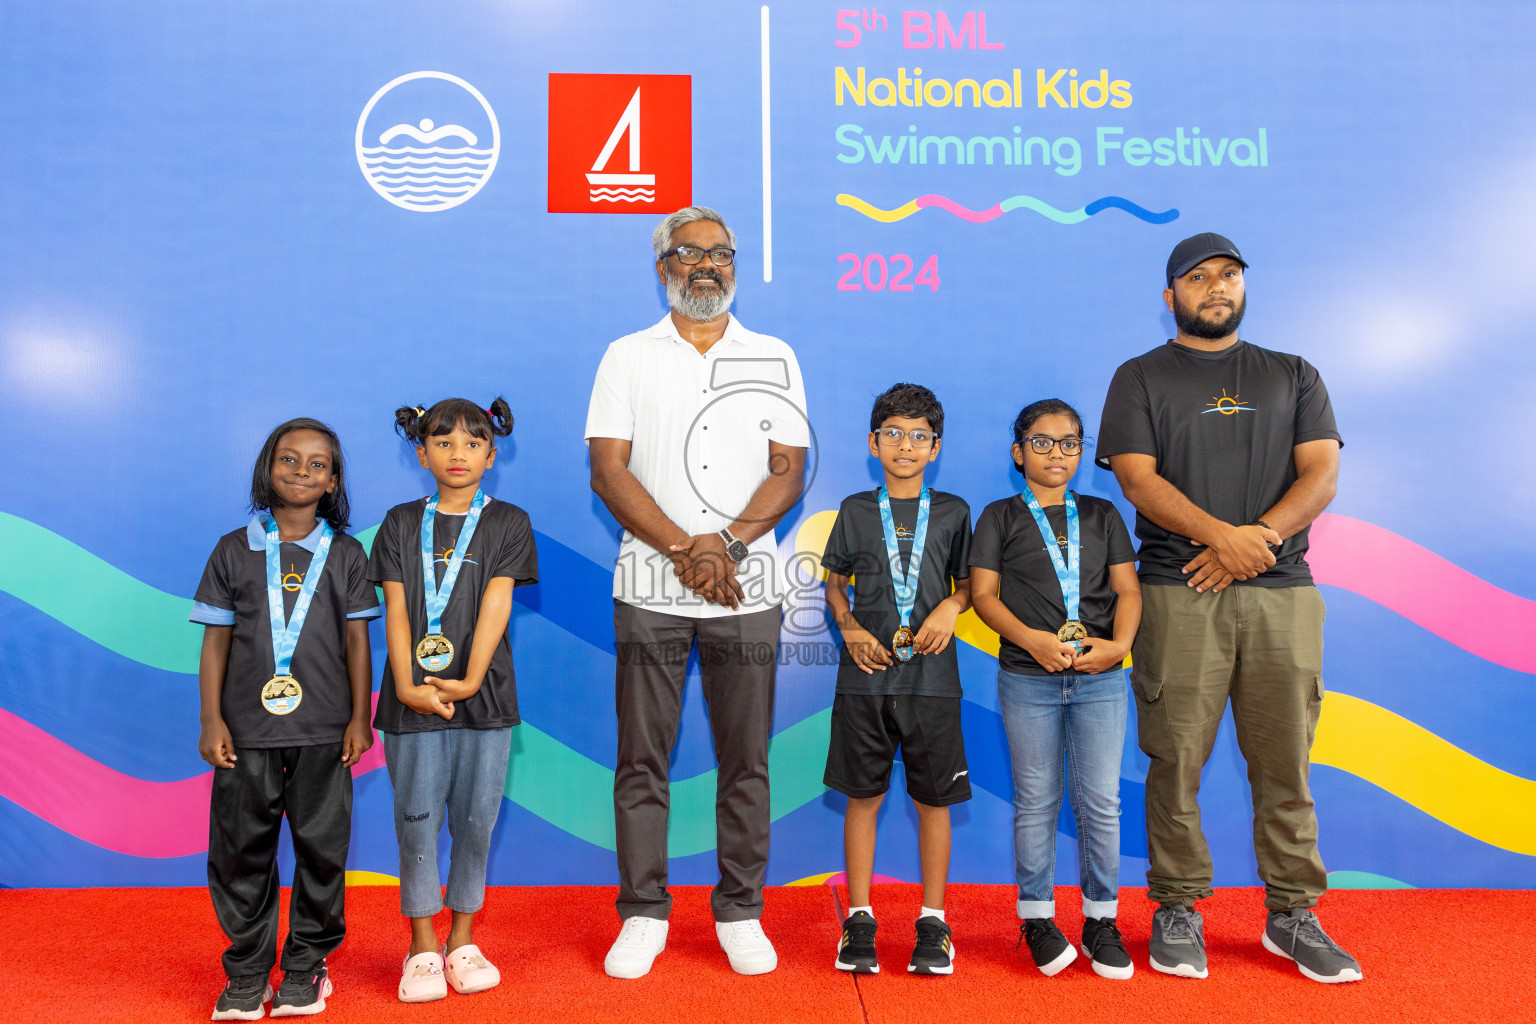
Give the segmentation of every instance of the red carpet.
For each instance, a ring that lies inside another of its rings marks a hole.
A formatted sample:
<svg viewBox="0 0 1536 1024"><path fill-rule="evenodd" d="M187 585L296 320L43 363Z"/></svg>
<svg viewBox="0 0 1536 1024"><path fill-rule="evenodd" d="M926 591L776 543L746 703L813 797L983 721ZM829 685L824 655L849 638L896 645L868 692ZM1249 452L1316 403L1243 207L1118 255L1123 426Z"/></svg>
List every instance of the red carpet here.
<svg viewBox="0 0 1536 1024"><path fill-rule="evenodd" d="M476 938L503 971L503 985L490 993L409 1007L395 1001L395 983L407 943L394 888L366 887L349 890L349 940L329 961L337 989L321 1019L337 1024L452 1021L467 1024L529 1020L567 1024L671 1022L807 1022L969 1024L982 1021L1141 1022L1357 1022L1536 1021L1536 984L1529 962L1536 944L1536 891L1338 891L1327 895L1321 914L1331 934L1361 960L1367 978L1355 985L1324 986L1308 981L1257 943L1263 919L1259 890L1227 888L1203 905L1212 977L1199 982L1163 977L1145 966L1150 909L1141 890L1122 889L1124 929L1138 972L1128 983L1100 980L1081 958L1055 979L1042 978L1015 944L1017 933L1011 886L952 885L947 903L958 955L952 978L914 978L904 973L921 889L910 885L881 885L874 890L883 973L855 980L831 969L839 927L833 889L824 886L769 889L765 925L780 951L779 970L754 979L733 975L714 940L705 888L678 888L668 948L647 978L627 983L605 977L600 962L617 929L611 888L566 887L490 889ZM8 1021L206 1021L223 980L219 960L224 942L202 889L0 890L0 909L12 935L12 990L2 1018ZM1080 933L1076 890L1061 889L1059 922L1071 939Z"/></svg>

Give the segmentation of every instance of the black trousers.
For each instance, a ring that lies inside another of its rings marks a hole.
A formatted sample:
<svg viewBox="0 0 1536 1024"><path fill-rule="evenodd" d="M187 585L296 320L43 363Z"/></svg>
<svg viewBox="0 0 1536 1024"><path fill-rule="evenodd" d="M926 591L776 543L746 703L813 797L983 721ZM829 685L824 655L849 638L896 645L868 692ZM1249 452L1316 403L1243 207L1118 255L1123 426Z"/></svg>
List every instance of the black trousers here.
<svg viewBox="0 0 1536 1024"><path fill-rule="evenodd" d="M689 653L697 642L702 683L718 767L716 803L717 849L720 881L710 896L714 919L723 922L758 919L763 911L762 889L769 852L770 810L768 762L781 609L711 618L694 618L665 614L615 601L615 626L617 645L616 696L618 751L614 797L620 891L616 905L623 920L637 915L665 919L669 916L667 828L670 807L669 758L676 740Z"/></svg>
<svg viewBox="0 0 1536 1024"><path fill-rule="evenodd" d="M339 743L270 749L237 748L234 768L214 770L210 815L208 882L215 913L230 943L222 959L228 977L267 974L275 964L279 924L280 883L276 858L281 822L287 816L296 859L289 913L289 931L280 966L286 971L308 971L341 945L344 936L345 869L349 847L353 793L351 771L341 765L342 749Z"/></svg>

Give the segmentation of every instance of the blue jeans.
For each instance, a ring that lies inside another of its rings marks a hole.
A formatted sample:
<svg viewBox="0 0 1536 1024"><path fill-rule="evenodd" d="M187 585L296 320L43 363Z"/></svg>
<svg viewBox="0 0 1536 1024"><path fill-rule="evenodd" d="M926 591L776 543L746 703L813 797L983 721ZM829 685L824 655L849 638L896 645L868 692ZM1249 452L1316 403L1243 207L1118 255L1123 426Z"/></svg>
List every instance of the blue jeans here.
<svg viewBox="0 0 1536 1024"><path fill-rule="evenodd" d="M1119 861L1119 778L1128 706L1124 671L1118 668L1098 675L1060 674L1041 676L998 672L1000 706L1011 754L1014 791L1015 871L1019 888L1018 915L1021 919L1053 917L1057 822L1065 783L1069 781L1076 822L1084 916L1097 919L1117 917Z"/></svg>
<svg viewBox="0 0 1536 1024"><path fill-rule="evenodd" d="M482 908L491 835L503 800L511 741L511 728L480 730L462 728L405 734L383 734L387 767L394 790L394 818L400 853L400 894L402 915L413 918L431 917L446 906L455 911L472 914ZM446 816L452 842L446 902L442 893L437 860L437 840Z"/></svg>

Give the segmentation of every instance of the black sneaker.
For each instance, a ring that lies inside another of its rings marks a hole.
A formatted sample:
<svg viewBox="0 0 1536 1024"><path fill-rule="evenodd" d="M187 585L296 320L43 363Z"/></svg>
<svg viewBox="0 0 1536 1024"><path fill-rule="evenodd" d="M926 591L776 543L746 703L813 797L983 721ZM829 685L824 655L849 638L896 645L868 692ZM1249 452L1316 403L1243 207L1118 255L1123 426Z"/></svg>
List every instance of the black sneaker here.
<svg viewBox="0 0 1536 1024"><path fill-rule="evenodd" d="M865 911L859 910L845 919L835 967L840 970L861 974L878 974L879 970L875 946L877 926L875 918Z"/></svg>
<svg viewBox="0 0 1536 1024"><path fill-rule="evenodd" d="M325 998L333 992L326 964L323 960L317 967L302 971L286 971L283 980L273 1001L271 1016L276 1017L318 1014L326 1008Z"/></svg>
<svg viewBox="0 0 1536 1024"><path fill-rule="evenodd" d="M215 1021L234 1020L259 1020L265 1015L264 1004L274 996L266 975L251 975L229 978L216 1003L211 1019Z"/></svg>
<svg viewBox="0 0 1536 1024"><path fill-rule="evenodd" d="M1262 940L1264 947L1273 953L1294 961L1302 974L1312 980L1328 984L1363 980L1363 974L1357 961L1334 942L1323 930L1315 914L1309 909L1296 909L1286 912L1270 910Z"/></svg>
<svg viewBox="0 0 1536 1024"><path fill-rule="evenodd" d="M1077 952L1065 938L1052 919L1031 919L1023 920L1020 927L1021 941L1028 943L1035 964L1044 975L1053 976L1062 971L1076 959Z"/></svg>
<svg viewBox="0 0 1536 1024"><path fill-rule="evenodd" d="M908 967L909 973L928 975L949 975L953 973L953 962L955 954L952 942L952 929L944 922L935 917L925 915L916 921L916 944Z"/></svg>
<svg viewBox="0 0 1536 1024"><path fill-rule="evenodd" d="M1115 918L1092 919L1086 917L1082 935L1082 952L1090 958L1093 971L1101 977L1118 980L1130 979L1134 970L1133 963L1124 946L1123 939L1117 927Z"/></svg>

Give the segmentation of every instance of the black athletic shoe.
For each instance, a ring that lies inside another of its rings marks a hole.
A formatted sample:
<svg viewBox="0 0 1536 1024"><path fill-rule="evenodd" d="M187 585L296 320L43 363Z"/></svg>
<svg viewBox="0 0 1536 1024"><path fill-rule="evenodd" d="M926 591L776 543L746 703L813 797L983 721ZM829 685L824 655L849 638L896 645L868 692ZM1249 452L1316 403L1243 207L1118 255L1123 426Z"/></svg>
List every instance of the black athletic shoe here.
<svg viewBox="0 0 1536 1024"><path fill-rule="evenodd" d="M1060 931L1052 919L1032 919L1024 919L1020 927L1021 941L1028 943L1034 962L1040 971L1047 976L1054 976L1073 962L1078 954Z"/></svg>
<svg viewBox="0 0 1536 1024"><path fill-rule="evenodd" d="M305 971L287 971L272 1004L271 1016L276 1017L317 1014L325 1009L325 1000L333 991L326 964L323 960L318 966Z"/></svg>
<svg viewBox="0 0 1536 1024"><path fill-rule="evenodd" d="M1087 918L1084 923L1082 938L1082 952L1090 958L1093 971L1101 977L1118 980L1130 979L1134 970L1133 963L1126 949L1114 918L1095 919Z"/></svg>
<svg viewBox="0 0 1536 1024"><path fill-rule="evenodd" d="M954 948L952 942L952 929L944 922L933 916L922 916L916 922L917 941L908 967L909 973L929 975L949 975L953 973Z"/></svg>
<svg viewBox="0 0 1536 1024"><path fill-rule="evenodd" d="M879 970L875 946L877 926L875 918L865 911L859 910L845 919L835 967L840 970L863 974L878 974Z"/></svg>
<svg viewBox="0 0 1536 1024"><path fill-rule="evenodd" d="M266 975L251 975L229 978L216 1003L211 1019L215 1021L236 1020L260 1020L265 1014L264 1004L274 996Z"/></svg>

